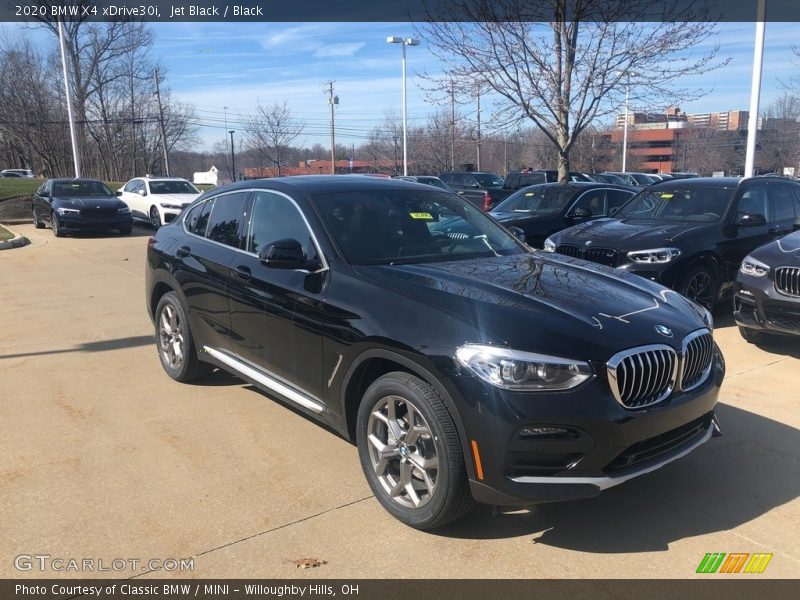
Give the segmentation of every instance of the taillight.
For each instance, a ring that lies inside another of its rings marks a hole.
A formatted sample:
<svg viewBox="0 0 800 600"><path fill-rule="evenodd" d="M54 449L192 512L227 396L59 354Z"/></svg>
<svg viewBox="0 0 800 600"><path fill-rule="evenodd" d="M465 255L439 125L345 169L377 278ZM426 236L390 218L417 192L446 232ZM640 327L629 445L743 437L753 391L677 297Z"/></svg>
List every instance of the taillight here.
<svg viewBox="0 0 800 600"><path fill-rule="evenodd" d="M485 191L483 195L483 210L488 212L491 208L492 202L492 198L490 194L486 191Z"/></svg>
<svg viewBox="0 0 800 600"><path fill-rule="evenodd" d="M150 237L148 240L148 249L151 249L156 243L156 238L154 237Z"/></svg>

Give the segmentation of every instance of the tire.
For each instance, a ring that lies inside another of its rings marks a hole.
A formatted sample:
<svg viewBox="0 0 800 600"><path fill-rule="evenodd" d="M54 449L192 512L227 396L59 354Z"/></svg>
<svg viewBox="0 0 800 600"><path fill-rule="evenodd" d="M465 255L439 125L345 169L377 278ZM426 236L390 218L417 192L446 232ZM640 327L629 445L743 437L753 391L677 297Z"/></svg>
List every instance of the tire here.
<svg viewBox="0 0 800 600"><path fill-rule="evenodd" d="M756 331L750 328L744 327L738 327L739 331L743 339L745 339L748 343L753 344L757 344L764 341L764 336L763 332Z"/></svg>
<svg viewBox="0 0 800 600"><path fill-rule="evenodd" d="M54 237L65 237L59 221L57 214L53 211L51 214L51 225Z"/></svg>
<svg viewBox="0 0 800 600"><path fill-rule="evenodd" d="M716 304L718 289L718 284L715 276L712 270L705 265L700 264L689 268L687 272L678 283L676 291L703 306L711 312Z"/></svg>
<svg viewBox="0 0 800 600"><path fill-rule="evenodd" d="M149 213L150 219L150 223L154 230L158 230L162 224L160 215L158 209L154 206L152 206Z"/></svg>
<svg viewBox="0 0 800 600"><path fill-rule="evenodd" d="M35 208L34 209L33 207L32 212L33 223L36 229L41 229L45 228L45 224L38 218Z"/></svg>
<svg viewBox="0 0 800 600"><path fill-rule="evenodd" d="M184 383L194 381L206 374L211 370L210 364L198 360L196 347L190 330L186 311L177 293L173 292L168 292L161 297L155 312L155 327L157 351L163 368L172 379Z"/></svg>
<svg viewBox="0 0 800 600"><path fill-rule="evenodd" d="M124 235L123 236L131 234L132 230L132 226L127 226L129 227L120 228L119 231L120 235Z"/></svg>
<svg viewBox="0 0 800 600"><path fill-rule="evenodd" d="M364 395L358 411L356 438L361 465L371 489L382 506L393 516L409 526L423 530L438 528L459 518L468 512L474 504L469 488L464 457L453 419L433 387L419 378L404 372L392 372L381 377L371 384ZM408 416L411 407L413 427L409 425ZM426 463L425 472L420 468Z"/></svg>

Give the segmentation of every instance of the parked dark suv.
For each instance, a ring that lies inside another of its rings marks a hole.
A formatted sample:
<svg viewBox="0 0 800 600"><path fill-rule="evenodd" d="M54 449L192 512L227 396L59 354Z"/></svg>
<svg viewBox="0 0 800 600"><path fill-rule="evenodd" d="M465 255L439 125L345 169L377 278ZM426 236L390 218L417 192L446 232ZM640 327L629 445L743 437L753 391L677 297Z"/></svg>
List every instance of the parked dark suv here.
<svg viewBox="0 0 800 600"><path fill-rule="evenodd" d="M743 337L753 343L760 341L765 335L789 335L800 336L800 230L759 248L747 256L742 263L737 279L734 298L734 318ZM800 225L800 195L798 197L798 225Z"/></svg>
<svg viewBox="0 0 800 600"><path fill-rule="evenodd" d="M545 250L582 258L635 273L671 288L710 309L725 294L730 292L744 256L763 244L793 231L800 215L797 198L800 184L783 179L758 177L746 179L726 178L701 178L670 180L653 184L632 199L610 218L580 224L555 234L545 242Z"/></svg>
<svg viewBox="0 0 800 600"><path fill-rule="evenodd" d="M363 470L376 498L395 517L416 528L434 528L465 514L474 500L502 506L587 497L680 458L716 433L714 411L725 366L713 339L711 315L699 306L647 280L588 262L531 251L481 210L450 193L415 183L350 176L309 176L240 182L206 193L174 221L158 230L147 249L146 306L155 325L159 357L167 375L179 381L192 381L214 365L229 371L356 441Z"/></svg>
<svg viewBox="0 0 800 600"><path fill-rule="evenodd" d="M448 172L440 174L439 178L453 190L473 204L487 211L491 209L494 205L506 197L511 192L504 192L502 188L504 180L495 173L474 171L462 171L458 172Z"/></svg>

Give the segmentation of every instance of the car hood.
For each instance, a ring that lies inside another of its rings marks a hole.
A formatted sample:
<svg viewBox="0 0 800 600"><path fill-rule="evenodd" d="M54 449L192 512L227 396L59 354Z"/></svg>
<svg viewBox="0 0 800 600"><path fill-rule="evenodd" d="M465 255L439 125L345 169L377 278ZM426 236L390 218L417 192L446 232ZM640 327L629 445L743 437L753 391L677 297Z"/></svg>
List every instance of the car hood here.
<svg viewBox="0 0 800 600"><path fill-rule="evenodd" d="M703 223L653 220L604 218L577 225L556 234L552 238L556 245L563 244L583 245L588 241L595 247L608 247L624 251L661 247L679 241L684 237L702 235L703 230L711 230L720 225L716 223Z"/></svg>
<svg viewBox="0 0 800 600"><path fill-rule="evenodd" d="M192 202L202 194L150 194L151 201L155 202L185 206Z"/></svg>
<svg viewBox="0 0 800 600"><path fill-rule="evenodd" d="M360 274L372 282L418 303L420 319L423 314L434 320L443 318L435 309L445 312L447 318L458 318L472 327L474 339L455 341L505 344L516 349L600 360L604 361L621 349L648 344L665 343L677 348L685 335L705 326L700 308L676 293L652 282L625 272L580 260L536 252L521 255L427 264L356 267ZM672 338L659 334L656 329L660 324L672 329Z"/></svg>
<svg viewBox="0 0 800 600"><path fill-rule="evenodd" d="M118 208L126 205L118 198L116 197L54 197L53 200L59 207L80 209L87 208Z"/></svg>
<svg viewBox="0 0 800 600"><path fill-rule="evenodd" d="M783 266L800 266L800 230L758 248L751 253L752 257L765 263L772 267Z"/></svg>

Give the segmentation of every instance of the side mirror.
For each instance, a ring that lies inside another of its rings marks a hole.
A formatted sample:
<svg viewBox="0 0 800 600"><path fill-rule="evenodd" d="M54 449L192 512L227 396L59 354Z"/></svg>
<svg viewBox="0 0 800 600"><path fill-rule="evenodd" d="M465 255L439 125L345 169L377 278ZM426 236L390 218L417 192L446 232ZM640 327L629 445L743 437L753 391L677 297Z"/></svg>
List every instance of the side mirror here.
<svg viewBox="0 0 800 600"><path fill-rule="evenodd" d="M49 198L50 195L49 192L50 191L44 190L40 192L39 193L38 195L43 198Z"/></svg>
<svg viewBox="0 0 800 600"><path fill-rule="evenodd" d="M593 214L591 210L585 207L578 207L571 213L570 217L574 219L584 219L591 218Z"/></svg>
<svg viewBox="0 0 800 600"><path fill-rule="evenodd" d="M139 191L138 189L138 194L144 197L145 196L147 196L147 194L146 190L142 189L140 189Z"/></svg>
<svg viewBox="0 0 800 600"><path fill-rule="evenodd" d="M120 197L122 196L122 192L123 191L120 190L116 191L115 195L116 197Z"/></svg>
<svg viewBox="0 0 800 600"><path fill-rule="evenodd" d="M520 242L527 243L525 234L524 230L518 227L514 226L508 227L509 232L513 234Z"/></svg>
<svg viewBox="0 0 800 600"><path fill-rule="evenodd" d="M611 217L613 217L619 211L619 207L612 207L608 212L608 216Z"/></svg>
<svg viewBox="0 0 800 600"><path fill-rule="evenodd" d="M757 213L741 213L738 217L736 224L743 227L756 226L766 225L766 221L765 216Z"/></svg>
<svg viewBox="0 0 800 600"><path fill-rule="evenodd" d="M471 184L471 187L476 188L480 188L480 184L477 182L475 182Z"/></svg>
<svg viewBox="0 0 800 600"><path fill-rule="evenodd" d="M292 269L304 268L307 264L307 260L301 244L295 239L288 238L276 241L264 247L259 254L260 261L266 266L271 268Z"/></svg>

